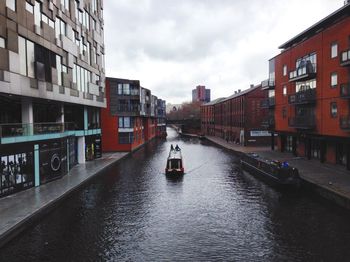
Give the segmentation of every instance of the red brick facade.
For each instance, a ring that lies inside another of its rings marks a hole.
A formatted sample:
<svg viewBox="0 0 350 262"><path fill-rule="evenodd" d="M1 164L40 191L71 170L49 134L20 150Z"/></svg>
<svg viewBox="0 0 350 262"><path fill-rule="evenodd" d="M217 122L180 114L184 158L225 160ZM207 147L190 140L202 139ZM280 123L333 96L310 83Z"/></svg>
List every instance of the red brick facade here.
<svg viewBox="0 0 350 262"><path fill-rule="evenodd" d="M348 52L350 45L350 6L347 5L337 11L294 38L284 44L280 47L283 51L273 59L275 72L270 71L270 75L275 75L275 130L279 135L278 148L283 151L290 151L297 155L318 159L322 162L336 163L350 167L350 145L349 96L350 92L349 81L350 72L347 63L349 61Z"/></svg>
<svg viewBox="0 0 350 262"><path fill-rule="evenodd" d="M266 130L261 127L263 119L267 117L268 111L260 107L262 100L266 99L266 93L259 85L237 93L227 98L221 98L201 106L201 118L202 124L201 129L203 134L206 135L216 136L227 140L228 141L239 143L246 145L266 145L270 143L270 137L267 133Z"/></svg>

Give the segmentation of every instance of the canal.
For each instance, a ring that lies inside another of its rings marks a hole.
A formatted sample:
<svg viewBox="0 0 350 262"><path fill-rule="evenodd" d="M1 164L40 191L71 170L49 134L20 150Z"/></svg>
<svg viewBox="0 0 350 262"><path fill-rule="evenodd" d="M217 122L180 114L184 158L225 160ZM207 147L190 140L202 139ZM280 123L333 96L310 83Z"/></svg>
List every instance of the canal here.
<svg viewBox="0 0 350 262"><path fill-rule="evenodd" d="M81 190L75 193L62 204L0 250L0 261L341 261L348 260L350 256L350 217L349 213L303 190L284 192L265 184L248 174L241 172L237 158L228 152L211 144L195 139L179 138L173 130L169 129L167 141L156 140L137 151L105 173L97 177ZM178 144L182 149L185 162L186 173L182 179L168 179L163 173L170 144Z"/></svg>

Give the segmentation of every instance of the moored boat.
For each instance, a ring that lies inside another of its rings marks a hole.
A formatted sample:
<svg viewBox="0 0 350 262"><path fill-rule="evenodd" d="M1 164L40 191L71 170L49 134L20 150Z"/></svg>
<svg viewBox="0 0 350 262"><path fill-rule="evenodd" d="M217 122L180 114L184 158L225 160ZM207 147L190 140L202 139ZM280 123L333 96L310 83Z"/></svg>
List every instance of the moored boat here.
<svg viewBox="0 0 350 262"><path fill-rule="evenodd" d="M184 173L183 161L182 156L181 149L176 144L175 149L172 144L171 147L168 158L167 157L167 162L165 170L165 173L168 175L183 175Z"/></svg>
<svg viewBox="0 0 350 262"><path fill-rule="evenodd" d="M298 169L291 166L286 162L282 162L274 160L265 159L254 153L249 153L243 155L240 160L242 167L250 173L259 177L267 179L271 181L280 185L299 185L300 179Z"/></svg>

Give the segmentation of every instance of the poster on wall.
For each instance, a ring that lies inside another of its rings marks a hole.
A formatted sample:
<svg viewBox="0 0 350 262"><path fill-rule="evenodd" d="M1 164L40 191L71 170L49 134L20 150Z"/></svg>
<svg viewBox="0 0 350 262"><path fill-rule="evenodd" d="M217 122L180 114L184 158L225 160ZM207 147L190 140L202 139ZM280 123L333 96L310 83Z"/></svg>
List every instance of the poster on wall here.
<svg viewBox="0 0 350 262"><path fill-rule="evenodd" d="M0 196L10 194L34 186L34 179L33 156L33 152L27 152L23 153L20 153L2 156L0 158L1 162L0 167Z"/></svg>
<svg viewBox="0 0 350 262"><path fill-rule="evenodd" d="M48 143L44 143L40 145L40 180L42 184L65 175L67 172L67 155L66 142L58 140L53 142Z"/></svg>
<svg viewBox="0 0 350 262"><path fill-rule="evenodd" d="M95 139L95 158L101 158L102 156L101 140L101 136L96 136Z"/></svg>

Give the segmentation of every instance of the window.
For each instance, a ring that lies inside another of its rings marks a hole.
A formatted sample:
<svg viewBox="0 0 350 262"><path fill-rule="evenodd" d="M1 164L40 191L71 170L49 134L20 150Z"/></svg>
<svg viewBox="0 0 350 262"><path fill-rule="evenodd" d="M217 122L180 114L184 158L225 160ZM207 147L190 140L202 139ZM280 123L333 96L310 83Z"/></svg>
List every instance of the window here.
<svg viewBox="0 0 350 262"><path fill-rule="evenodd" d="M122 128L133 128L134 124L133 126L133 118L129 117L119 117L119 127Z"/></svg>
<svg viewBox="0 0 350 262"><path fill-rule="evenodd" d="M56 18L55 25L55 34L57 39L59 39L59 36L62 35L66 35L66 23L62 20L60 18Z"/></svg>
<svg viewBox="0 0 350 262"><path fill-rule="evenodd" d="M61 56L57 55L56 55L56 61L57 77L58 77L57 80L58 80L57 82L59 86L62 86L62 71Z"/></svg>
<svg viewBox="0 0 350 262"><path fill-rule="evenodd" d="M334 58L338 56L338 44L336 43L332 43L331 48L331 58Z"/></svg>
<svg viewBox="0 0 350 262"><path fill-rule="evenodd" d="M119 137L119 144L132 144L133 142L133 133L130 132L126 133L122 132L124 133L118 133Z"/></svg>
<svg viewBox="0 0 350 262"><path fill-rule="evenodd" d="M5 48L5 39L2 37L0 37L0 48Z"/></svg>
<svg viewBox="0 0 350 262"><path fill-rule="evenodd" d="M287 74L287 65L283 65L283 76L286 76Z"/></svg>
<svg viewBox="0 0 350 262"><path fill-rule="evenodd" d="M34 6L30 4L27 2L26 3L25 7L26 9L26 10L32 14L34 14Z"/></svg>
<svg viewBox="0 0 350 262"><path fill-rule="evenodd" d="M285 84L283 87L283 96L287 96L287 87Z"/></svg>
<svg viewBox="0 0 350 262"><path fill-rule="evenodd" d="M335 72L331 74L331 86L332 88L336 87L338 83L337 82L337 73Z"/></svg>
<svg viewBox="0 0 350 262"><path fill-rule="evenodd" d="M61 2L66 10L70 11L70 9L69 0L61 0Z"/></svg>
<svg viewBox="0 0 350 262"><path fill-rule="evenodd" d="M296 92L301 92L311 89L315 89L316 87L316 83L317 83L315 79L311 79L313 80L309 80L304 82L297 82L296 85Z"/></svg>
<svg viewBox="0 0 350 262"><path fill-rule="evenodd" d="M30 77L34 78L35 77L34 70L34 43L20 36L18 38L19 51L20 63L20 74Z"/></svg>
<svg viewBox="0 0 350 262"><path fill-rule="evenodd" d="M6 7L7 7L12 10L15 11L16 11L16 0L6 0Z"/></svg>
<svg viewBox="0 0 350 262"><path fill-rule="evenodd" d="M336 118L337 116L337 106L336 102L331 102L330 105L330 113L332 118Z"/></svg>
<svg viewBox="0 0 350 262"><path fill-rule="evenodd" d="M36 26L41 27L41 23L40 25L41 19L41 3L37 1L36 0L34 7L34 23Z"/></svg>
<svg viewBox="0 0 350 262"><path fill-rule="evenodd" d="M73 69L73 83L76 83L77 87L77 90L84 92L87 92L88 90L88 83L91 82L91 72L82 67L78 66L79 65L74 64Z"/></svg>

